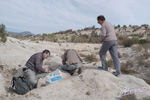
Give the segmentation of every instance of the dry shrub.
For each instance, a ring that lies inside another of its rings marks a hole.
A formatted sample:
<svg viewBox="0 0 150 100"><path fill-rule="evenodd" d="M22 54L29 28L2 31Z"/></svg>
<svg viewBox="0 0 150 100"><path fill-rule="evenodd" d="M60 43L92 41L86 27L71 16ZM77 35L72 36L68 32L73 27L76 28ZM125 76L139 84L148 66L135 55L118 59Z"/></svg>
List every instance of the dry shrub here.
<svg viewBox="0 0 150 100"><path fill-rule="evenodd" d="M143 98L141 99L143 100L150 100L150 97L145 97Z"/></svg>
<svg viewBox="0 0 150 100"><path fill-rule="evenodd" d="M141 44L143 45L140 44L133 48L133 50L136 50L134 51L139 52L143 49L145 50L143 51L147 51L149 48L150 50L149 46L150 48L150 43L145 43L147 44Z"/></svg>
<svg viewBox="0 0 150 100"><path fill-rule="evenodd" d="M96 55L92 54L85 56L84 60L86 61L93 62L97 62L98 60L96 57Z"/></svg>
<svg viewBox="0 0 150 100"><path fill-rule="evenodd" d="M65 51L68 50L64 48L62 49L61 50L61 51Z"/></svg>
<svg viewBox="0 0 150 100"><path fill-rule="evenodd" d="M80 57L86 57L87 55L80 53Z"/></svg>
<svg viewBox="0 0 150 100"><path fill-rule="evenodd" d="M150 61L146 61L145 63L145 67L148 68L150 68Z"/></svg>
<svg viewBox="0 0 150 100"><path fill-rule="evenodd" d="M118 53L118 57L121 58L122 58L122 55L119 51Z"/></svg>
<svg viewBox="0 0 150 100"><path fill-rule="evenodd" d="M39 41L36 41L36 43L39 43Z"/></svg>
<svg viewBox="0 0 150 100"><path fill-rule="evenodd" d="M94 46L94 50L99 50L101 48L95 47Z"/></svg>
<svg viewBox="0 0 150 100"><path fill-rule="evenodd" d="M143 60L142 55L138 56L137 55L135 59L138 61L139 66L140 65L144 65L144 58Z"/></svg>
<svg viewBox="0 0 150 100"><path fill-rule="evenodd" d="M143 78L143 79L146 83L150 85L150 79L147 79Z"/></svg>
<svg viewBox="0 0 150 100"><path fill-rule="evenodd" d="M119 100L139 100L137 99L135 94L130 94L125 96L124 96Z"/></svg>
<svg viewBox="0 0 150 100"><path fill-rule="evenodd" d="M139 72L136 72L136 71L132 69L128 69L128 66L133 66L133 63L129 61L126 62L128 63L122 63L121 66L121 72L125 74L137 74Z"/></svg>
<svg viewBox="0 0 150 100"><path fill-rule="evenodd" d="M123 38L122 43L123 46L126 47L131 47L134 43L135 42L131 39L127 38Z"/></svg>
<svg viewBox="0 0 150 100"><path fill-rule="evenodd" d="M113 61L112 59L108 60L107 63L108 67L112 67L111 68L114 66Z"/></svg>
<svg viewBox="0 0 150 100"><path fill-rule="evenodd" d="M149 66L150 68L150 62L148 61L144 61L147 60L150 56L150 52L145 51L142 55L136 56L136 60L137 60L139 65L142 65L148 68Z"/></svg>
<svg viewBox="0 0 150 100"><path fill-rule="evenodd" d="M140 45L133 47L133 50L137 52L140 52L142 50L143 46L141 45Z"/></svg>

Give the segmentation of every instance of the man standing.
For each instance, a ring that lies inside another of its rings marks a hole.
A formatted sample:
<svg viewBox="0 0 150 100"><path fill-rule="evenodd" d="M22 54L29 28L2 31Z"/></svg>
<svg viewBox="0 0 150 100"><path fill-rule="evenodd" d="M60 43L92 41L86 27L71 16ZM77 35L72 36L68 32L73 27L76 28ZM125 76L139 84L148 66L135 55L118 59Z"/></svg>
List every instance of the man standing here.
<svg viewBox="0 0 150 100"><path fill-rule="evenodd" d="M62 69L70 73L70 75L74 75L79 74L82 72L81 66L82 68L82 63L81 65L82 61L80 57L79 57L75 50L68 49L70 50L66 50L66 51L62 57L62 65L63 63Z"/></svg>
<svg viewBox="0 0 150 100"><path fill-rule="evenodd" d="M36 88L37 82L36 76L42 73L46 73L51 72L47 70L49 69L46 69L42 68L43 62L43 60L49 57L50 55L50 51L49 50L45 50L42 52L33 54L26 63L25 66L25 68L23 68L24 73L26 78L27 78L34 88L35 86Z"/></svg>
<svg viewBox="0 0 150 100"><path fill-rule="evenodd" d="M102 25L101 26L102 35L101 36L99 39L100 42L103 42L101 49L100 49L99 53L101 60L102 63L102 67L99 67L97 68L102 69L108 71L108 67L105 56L106 52L109 50L110 53L113 60L114 66L116 70L117 71L112 73L117 76L120 75L121 75L120 64L118 56L117 47L117 38L115 33L114 26L110 23L106 21L104 16L102 15L97 17L98 24Z"/></svg>

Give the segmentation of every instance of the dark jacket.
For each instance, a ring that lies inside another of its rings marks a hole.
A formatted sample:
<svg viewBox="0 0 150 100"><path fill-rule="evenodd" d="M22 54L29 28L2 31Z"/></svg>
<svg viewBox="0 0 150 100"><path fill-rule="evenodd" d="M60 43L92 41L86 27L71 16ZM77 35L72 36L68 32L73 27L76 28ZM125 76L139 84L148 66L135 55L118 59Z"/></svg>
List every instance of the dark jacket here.
<svg viewBox="0 0 150 100"><path fill-rule="evenodd" d="M26 62L25 66L33 71L38 72L45 72L45 69L42 68L44 57L42 52L38 53L36 53L30 57L28 61Z"/></svg>

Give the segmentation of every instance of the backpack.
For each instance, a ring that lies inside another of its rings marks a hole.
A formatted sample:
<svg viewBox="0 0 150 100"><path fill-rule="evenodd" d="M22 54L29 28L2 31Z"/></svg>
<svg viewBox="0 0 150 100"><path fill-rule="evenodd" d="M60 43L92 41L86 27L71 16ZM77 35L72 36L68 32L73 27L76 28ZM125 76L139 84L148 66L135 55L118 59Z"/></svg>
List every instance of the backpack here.
<svg viewBox="0 0 150 100"><path fill-rule="evenodd" d="M15 87L15 90L17 94L23 95L27 93L29 91L33 89L33 87L27 79L28 78L20 77L22 76L18 77L13 77L12 80L12 85L13 83L12 87Z"/></svg>

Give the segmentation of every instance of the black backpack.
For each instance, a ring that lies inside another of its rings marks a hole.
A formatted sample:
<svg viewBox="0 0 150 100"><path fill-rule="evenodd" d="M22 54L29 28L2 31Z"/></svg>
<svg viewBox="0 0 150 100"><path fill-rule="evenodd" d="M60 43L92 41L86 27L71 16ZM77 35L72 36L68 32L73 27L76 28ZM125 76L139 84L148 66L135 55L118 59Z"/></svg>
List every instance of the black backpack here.
<svg viewBox="0 0 150 100"><path fill-rule="evenodd" d="M23 95L27 93L29 91L33 89L33 87L27 79L23 77L13 77L12 80L12 85L13 83L12 87L14 87L17 94Z"/></svg>

